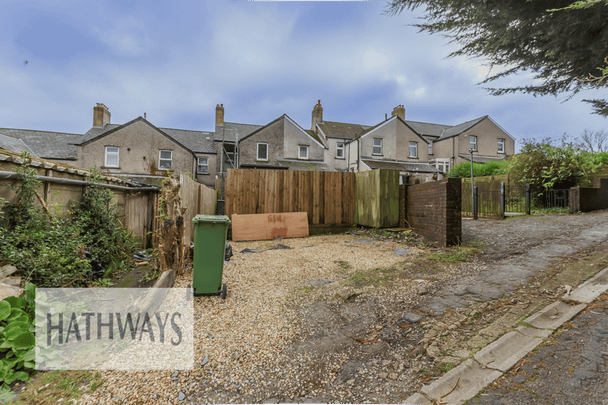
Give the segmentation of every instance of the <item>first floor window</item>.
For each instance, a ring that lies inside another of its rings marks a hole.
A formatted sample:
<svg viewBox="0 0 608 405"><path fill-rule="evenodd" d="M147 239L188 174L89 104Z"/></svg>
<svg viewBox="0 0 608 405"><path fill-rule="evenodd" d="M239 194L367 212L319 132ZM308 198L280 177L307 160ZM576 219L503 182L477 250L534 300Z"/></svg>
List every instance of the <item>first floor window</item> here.
<svg viewBox="0 0 608 405"><path fill-rule="evenodd" d="M306 145L300 145L299 147L299 151L298 156L300 159L308 159L308 146Z"/></svg>
<svg viewBox="0 0 608 405"><path fill-rule="evenodd" d="M380 138L374 138L373 141L373 149L372 154L375 155L382 155L382 139Z"/></svg>
<svg viewBox="0 0 608 405"><path fill-rule="evenodd" d="M197 173L200 174L208 174L209 172L208 157L198 157L197 168Z"/></svg>
<svg viewBox="0 0 608 405"><path fill-rule="evenodd" d="M168 150L160 150L159 153L159 169L164 170L171 170L172 166L172 151Z"/></svg>
<svg viewBox="0 0 608 405"><path fill-rule="evenodd" d="M409 157L412 158L417 158L417 142L409 142Z"/></svg>
<svg viewBox="0 0 608 405"><path fill-rule="evenodd" d="M501 139L503 138L499 139L498 140L498 153L505 153L504 147L505 145L505 139Z"/></svg>
<svg viewBox="0 0 608 405"><path fill-rule="evenodd" d="M336 158L344 159L344 143L338 142L336 145Z"/></svg>
<svg viewBox="0 0 608 405"><path fill-rule="evenodd" d="M106 146L105 149L105 167L109 167L118 168L119 166L119 148L117 147Z"/></svg>
<svg viewBox="0 0 608 405"><path fill-rule="evenodd" d="M257 160L264 161L268 161L268 144L266 143L258 143L257 146Z"/></svg>
<svg viewBox="0 0 608 405"><path fill-rule="evenodd" d="M470 136L470 150L477 151L477 136Z"/></svg>

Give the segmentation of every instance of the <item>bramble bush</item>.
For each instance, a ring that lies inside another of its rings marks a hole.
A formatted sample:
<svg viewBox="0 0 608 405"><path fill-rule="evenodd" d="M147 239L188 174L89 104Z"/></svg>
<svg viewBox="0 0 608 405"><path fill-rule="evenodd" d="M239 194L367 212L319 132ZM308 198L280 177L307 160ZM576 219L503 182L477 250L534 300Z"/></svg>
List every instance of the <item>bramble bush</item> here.
<svg viewBox="0 0 608 405"><path fill-rule="evenodd" d="M54 217L35 204L36 191L40 186L40 182L36 177L36 171L29 166L30 159L29 155L23 154L24 162L17 170L21 176L20 185L16 190L17 194L16 203L7 208L7 225L0 228L0 257L24 272L24 279L33 283L40 287L86 287L93 279L90 259L85 256L87 251L107 269L121 265L125 267L131 263L135 242L132 233L120 224L117 213L111 202L112 194L109 189L93 185L87 186L81 203L73 204L72 219L62 219ZM101 175L93 169L90 181L97 182L101 180Z"/></svg>

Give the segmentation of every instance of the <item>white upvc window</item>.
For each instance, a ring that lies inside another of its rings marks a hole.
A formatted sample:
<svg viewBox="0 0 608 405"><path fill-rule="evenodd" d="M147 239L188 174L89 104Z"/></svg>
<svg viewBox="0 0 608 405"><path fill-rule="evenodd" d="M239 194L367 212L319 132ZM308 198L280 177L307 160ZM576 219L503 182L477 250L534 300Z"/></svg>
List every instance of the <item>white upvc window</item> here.
<svg viewBox="0 0 608 405"><path fill-rule="evenodd" d="M471 135L469 139L470 143L470 150L477 151L477 136L475 136Z"/></svg>
<svg viewBox="0 0 608 405"><path fill-rule="evenodd" d="M417 147L418 143L416 142L411 141L410 143L409 141L409 157L412 158L416 158L418 157L417 152Z"/></svg>
<svg viewBox="0 0 608 405"><path fill-rule="evenodd" d="M375 155L382 155L382 139L380 138L374 138L373 141L373 149L372 154Z"/></svg>
<svg viewBox="0 0 608 405"><path fill-rule="evenodd" d="M309 147L308 145L299 145L298 150L298 158L301 159L308 159L308 155Z"/></svg>
<svg viewBox="0 0 608 405"><path fill-rule="evenodd" d="M505 148L504 150L505 144L505 139L501 138L499 138L498 141L498 153L505 153Z"/></svg>
<svg viewBox="0 0 608 405"><path fill-rule="evenodd" d="M449 172L450 168L450 160L448 159L437 159L435 165L436 168L440 171L445 174L445 173Z"/></svg>
<svg viewBox="0 0 608 405"><path fill-rule="evenodd" d="M257 160L260 161L268 161L268 143L257 143Z"/></svg>
<svg viewBox="0 0 608 405"><path fill-rule="evenodd" d="M119 147L107 146L105 148L105 167L119 168Z"/></svg>
<svg viewBox="0 0 608 405"><path fill-rule="evenodd" d="M168 150L160 150L159 153L159 169L164 170L171 170L172 168L172 151Z"/></svg>
<svg viewBox="0 0 608 405"><path fill-rule="evenodd" d="M336 158L343 159L344 157L344 143L342 142L338 142L336 145Z"/></svg>
<svg viewBox="0 0 608 405"><path fill-rule="evenodd" d="M198 157L197 160L197 173L200 174L208 174L209 170L208 157Z"/></svg>
<svg viewBox="0 0 608 405"><path fill-rule="evenodd" d="M428 140L428 153L429 155L433 155L433 140Z"/></svg>

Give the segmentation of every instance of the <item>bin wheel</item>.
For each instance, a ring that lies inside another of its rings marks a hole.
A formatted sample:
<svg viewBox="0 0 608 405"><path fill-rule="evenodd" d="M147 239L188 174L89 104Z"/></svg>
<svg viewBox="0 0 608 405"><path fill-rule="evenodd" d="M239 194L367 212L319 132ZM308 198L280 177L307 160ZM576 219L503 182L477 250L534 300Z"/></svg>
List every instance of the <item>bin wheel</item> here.
<svg viewBox="0 0 608 405"><path fill-rule="evenodd" d="M226 300L227 290L227 284L225 283L224 282L222 286L221 295L222 299Z"/></svg>

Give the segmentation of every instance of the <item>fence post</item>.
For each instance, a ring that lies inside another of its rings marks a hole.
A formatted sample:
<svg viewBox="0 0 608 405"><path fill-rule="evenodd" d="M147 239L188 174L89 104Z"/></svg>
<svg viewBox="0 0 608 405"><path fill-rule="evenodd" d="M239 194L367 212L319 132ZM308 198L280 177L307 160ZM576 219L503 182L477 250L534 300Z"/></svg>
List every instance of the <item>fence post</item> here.
<svg viewBox="0 0 608 405"><path fill-rule="evenodd" d="M504 219L506 215L506 185L503 181L501 184L500 195L500 219Z"/></svg>
<svg viewBox="0 0 608 405"><path fill-rule="evenodd" d="M478 219L478 215L479 197L479 193L478 186L474 186L473 189L473 199L472 203L473 209L473 219Z"/></svg>
<svg viewBox="0 0 608 405"><path fill-rule="evenodd" d="M531 190L530 185L531 184L527 183L524 188L525 202L525 214L527 215L531 215Z"/></svg>

